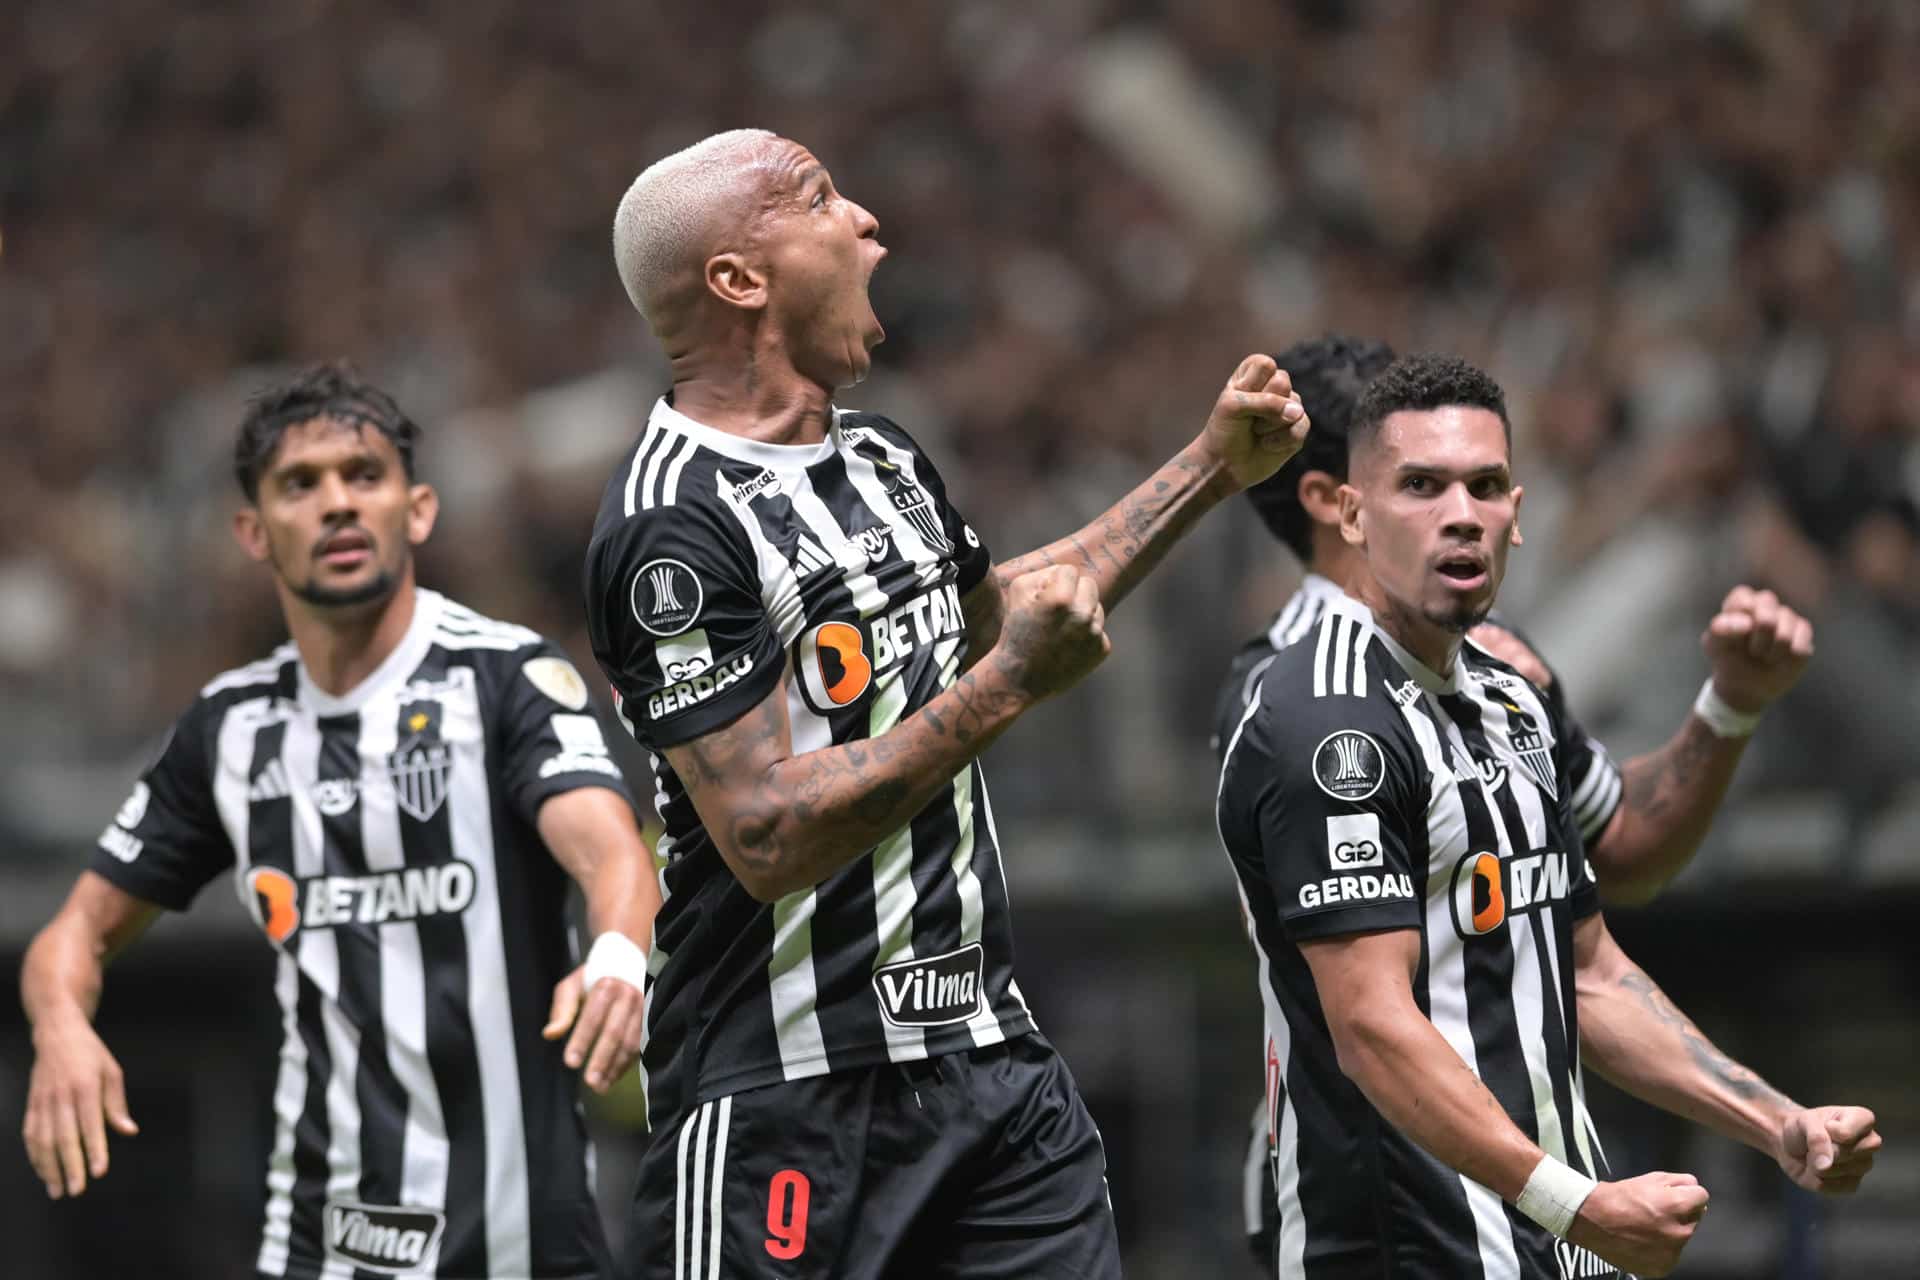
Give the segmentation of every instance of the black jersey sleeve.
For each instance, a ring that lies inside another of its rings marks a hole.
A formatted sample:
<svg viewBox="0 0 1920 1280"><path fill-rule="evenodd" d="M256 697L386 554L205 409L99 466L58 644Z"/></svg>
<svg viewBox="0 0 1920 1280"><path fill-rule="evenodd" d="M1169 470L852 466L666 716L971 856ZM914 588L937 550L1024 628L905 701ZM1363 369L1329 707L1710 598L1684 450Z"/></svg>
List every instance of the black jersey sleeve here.
<svg viewBox="0 0 1920 1280"><path fill-rule="evenodd" d="M716 495L643 509L598 536L588 551L586 581L589 633L595 655L614 689L620 713L640 743L656 750L688 741L729 724L757 704L777 685L785 669L781 642L764 605L757 559L742 528Z"/></svg>
<svg viewBox="0 0 1920 1280"><path fill-rule="evenodd" d="M613 790L632 802L625 780L609 754L599 721L594 717L587 686L577 669L556 645L544 640L499 657L491 674L491 710L498 774L516 811L526 822L535 823L542 803L555 794L595 785Z"/></svg>
<svg viewBox="0 0 1920 1280"><path fill-rule="evenodd" d="M992 557L981 538L952 502L936 464L909 434L889 419L863 415L858 421L877 430L892 444L905 448L911 454L913 478L925 487L945 534L953 549L952 553L958 572L956 587L962 597L984 579L992 565Z"/></svg>
<svg viewBox="0 0 1920 1280"><path fill-rule="evenodd" d="M1267 777L1230 779L1231 784L1255 786L1252 810L1266 870L1283 928L1295 940L1367 931L1419 927L1423 914L1414 889L1414 845L1424 846L1423 765L1395 710L1383 700L1340 696L1304 699L1290 695L1283 682L1264 681L1260 707L1254 714L1265 745L1255 755Z"/></svg>
<svg viewBox="0 0 1920 1280"><path fill-rule="evenodd" d="M131 895L174 911L185 910L206 883L235 864L234 851L218 814L212 789L214 709L201 698L178 720L157 760L145 771L98 840L89 865L91 869Z"/></svg>

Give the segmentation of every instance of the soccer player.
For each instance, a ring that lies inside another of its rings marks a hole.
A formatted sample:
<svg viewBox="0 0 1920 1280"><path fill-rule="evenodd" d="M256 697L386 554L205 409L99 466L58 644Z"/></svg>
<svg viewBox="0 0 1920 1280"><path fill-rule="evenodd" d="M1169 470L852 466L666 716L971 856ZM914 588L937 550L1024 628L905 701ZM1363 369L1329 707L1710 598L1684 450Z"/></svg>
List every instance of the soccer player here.
<svg viewBox="0 0 1920 1280"><path fill-rule="evenodd" d="M607 490L586 566L590 634L628 727L652 755L667 863L644 1053L655 1138L641 1165L634 1218L633 1276L1116 1276L1120 1266L1098 1135L1063 1063L1037 1031L1013 976L1007 889L978 754L1028 708L1076 683L1109 651L1103 617L1206 509L1279 467L1307 430L1304 411L1270 358L1248 357L1221 393L1199 437L1106 514L1071 538L998 567L952 503L933 461L892 421L835 407L833 393L862 379L882 333L866 285L883 255L873 215L843 196L804 146L746 129L711 137L643 171L618 207L613 238L623 284L673 362L673 386Z"/></svg>
<svg viewBox="0 0 1920 1280"><path fill-rule="evenodd" d="M1812 624L1768 593L1741 586L1731 591L1702 637L1714 697L1737 709L1739 718L1727 723L1693 711L1664 747L1618 765L1570 713L1563 685L1546 662L1496 613L1472 630L1469 641L1513 666L1540 687L1566 725L1572 808L1604 901L1633 903L1651 899L1694 855L1721 801L1759 714L1798 680L1812 654ZM1349 430L1355 404L1366 384L1394 361L1394 351L1378 340L1332 335L1295 344L1279 355L1295 390L1313 410L1314 429L1298 455L1246 495L1269 531L1296 554L1307 573L1301 586L1264 631L1238 652L1216 699L1215 748L1223 748L1278 649L1316 633L1322 610L1359 568L1360 555L1340 535L1338 491L1347 476ZM1253 1255L1269 1270L1277 1232L1268 1101L1257 1106L1243 1169L1246 1228Z"/></svg>
<svg viewBox="0 0 1920 1280"><path fill-rule="evenodd" d="M1670 1271L1708 1200L1691 1176L1663 1172L1612 1182L1583 1100L1583 1065L1640 1097L1770 1153L1799 1186L1840 1194L1857 1188L1881 1143L1868 1110L1798 1106L1711 1045L1608 935L1572 808L1567 730L1561 710L1509 665L1462 641L1492 606L1515 532L1520 490L1512 483L1504 396L1488 377L1451 358L1417 357L1392 365L1364 391L1351 422L1349 478L1339 491L1342 538L1361 558L1349 592L1327 602L1313 636L1279 652L1228 744L1218 804L1219 826L1250 913L1277 1079L1280 1276L1587 1276Z"/></svg>
<svg viewBox="0 0 1920 1280"><path fill-rule="evenodd" d="M601 1277L609 1265L590 1184L591 1159L570 1067L603 1092L638 1054L647 943L660 892L622 780L588 707L587 686L559 649L527 629L486 618L416 584L413 551L433 530L438 498L414 477L415 426L386 395L340 366L320 366L254 400L239 430L235 468L246 499L233 524L245 553L269 567L292 640L262 660L217 677L200 692L110 825L67 902L28 948L21 985L36 1049L23 1137L51 1198L78 1194L108 1171L107 1131L135 1135L120 1066L91 1026L107 964L164 909L181 910L223 870L278 955L277 995L284 1027L259 1274L274 1277ZM584 966L575 968L564 911L569 876L581 887L595 941Z"/></svg>

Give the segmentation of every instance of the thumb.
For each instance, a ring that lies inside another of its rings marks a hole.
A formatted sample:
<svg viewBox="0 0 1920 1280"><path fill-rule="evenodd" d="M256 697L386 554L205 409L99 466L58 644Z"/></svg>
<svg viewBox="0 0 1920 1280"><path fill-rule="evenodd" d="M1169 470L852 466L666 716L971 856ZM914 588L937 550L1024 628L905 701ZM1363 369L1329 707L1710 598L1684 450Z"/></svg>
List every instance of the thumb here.
<svg viewBox="0 0 1920 1280"><path fill-rule="evenodd" d="M138 1135L138 1126L131 1116L122 1080L116 1078L108 1085L105 1102L105 1110L108 1120L116 1131L127 1136Z"/></svg>
<svg viewBox="0 0 1920 1280"><path fill-rule="evenodd" d="M1808 1163L1816 1171L1824 1172L1832 1166L1835 1154L1835 1145L1822 1119L1810 1116L1805 1123Z"/></svg>
<svg viewBox="0 0 1920 1280"><path fill-rule="evenodd" d="M555 1040L565 1035L577 1014L581 1003L581 992L583 981L581 970L576 969L555 986L548 1022L542 1030L542 1037L547 1040Z"/></svg>

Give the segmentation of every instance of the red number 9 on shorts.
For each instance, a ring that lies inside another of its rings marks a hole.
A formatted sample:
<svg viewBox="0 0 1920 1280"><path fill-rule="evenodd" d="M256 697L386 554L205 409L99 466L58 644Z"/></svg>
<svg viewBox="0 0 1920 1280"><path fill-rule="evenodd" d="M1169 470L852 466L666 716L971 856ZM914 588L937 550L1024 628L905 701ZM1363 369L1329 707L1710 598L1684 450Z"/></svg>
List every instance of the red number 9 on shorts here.
<svg viewBox="0 0 1920 1280"><path fill-rule="evenodd" d="M810 1184L805 1174L789 1169L776 1173L770 1181L767 1220L769 1236L765 1243L766 1251L777 1260L789 1260L799 1257L805 1249L810 1191Z"/></svg>

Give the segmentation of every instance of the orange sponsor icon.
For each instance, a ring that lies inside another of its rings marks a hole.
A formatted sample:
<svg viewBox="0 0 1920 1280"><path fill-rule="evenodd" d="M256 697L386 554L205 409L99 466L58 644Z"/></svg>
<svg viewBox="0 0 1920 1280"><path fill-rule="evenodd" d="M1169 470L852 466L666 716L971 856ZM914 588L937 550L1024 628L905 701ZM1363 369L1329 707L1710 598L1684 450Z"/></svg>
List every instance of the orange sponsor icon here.
<svg viewBox="0 0 1920 1280"><path fill-rule="evenodd" d="M297 885L288 875L274 868L262 867L251 870L246 877L250 892L250 908L258 924L274 943L284 943L298 927L300 918L297 906Z"/></svg>
<svg viewBox="0 0 1920 1280"><path fill-rule="evenodd" d="M828 699L836 706L846 706L858 698L871 685L872 665L865 652L861 632L846 622L829 622L819 627L814 636L822 686ZM829 651L837 658L840 669L837 677L830 669L826 656Z"/></svg>
<svg viewBox="0 0 1920 1280"><path fill-rule="evenodd" d="M1481 936L1493 932L1505 922L1507 910L1502 861L1492 853L1468 853L1456 866L1452 880L1452 908L1457 931L1464 937Z"/></svg>

